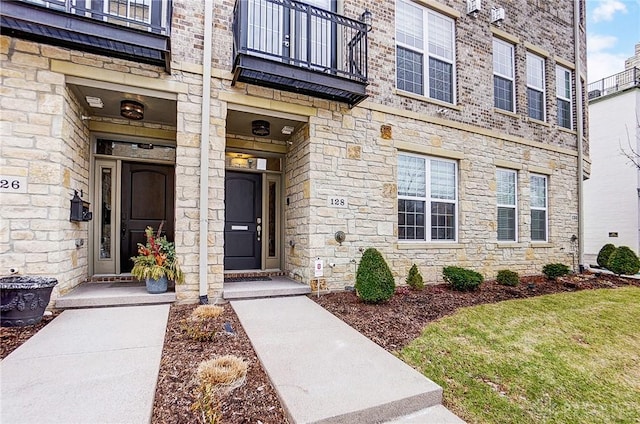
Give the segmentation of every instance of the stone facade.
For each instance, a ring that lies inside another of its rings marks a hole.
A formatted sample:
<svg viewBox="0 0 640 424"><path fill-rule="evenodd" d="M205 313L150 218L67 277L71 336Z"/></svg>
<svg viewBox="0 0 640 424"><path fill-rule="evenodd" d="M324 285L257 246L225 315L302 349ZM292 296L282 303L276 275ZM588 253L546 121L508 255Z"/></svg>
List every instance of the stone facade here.
<svg viewBox="0 0 640 424"><path fill-rule="evenodd" d="M91 185L93 133L106 133L166 140L176 145L175 241L186 275L186 283L176 288L179 301L196 302L200 285L200 237L207 237L207 293L210 298L222 297L224 269L224 207L225 149L235 143L239 146L256 142L227 131L230 108L249 107L271 113L303 115L308 120L286 143L260 139L255 145L275 145L283 154L282 271L301 282L311 282L316 258L324 259L326 284L333 290L353 285L361 252L368 247L377 247L388 261L398 283L402 283L411 264L416 262L427 282L439 282L442 266L457 265L473 268L492 278L500 268L527 274L539 273L546 262L573 263L571 236L579 234L577 214L577 132L556 126L555 64L574 70L573 2L510 2L505 5L486 0L478 17L466 16L466 4L452 1L415 0L419 4L456 19L456 103L448 104L396 90L395 76L395 1L341 0L337 12L356 19L367 6L374 14L373 30L369 34L369 98L355 107L299 94L241 83L231 85L233 0L215 0L213 16L212 74L210 96L203 96L204 1L173 1L171 73L153 66L1 36L0 69L2 78L1 175L24 177L28 183L27 193L2 194L0 234L0 274L17 267L21 273L51 275L61 280L53 299L91 276L92 224L68 222L69 202L73 190L82 190L89 202L94 194ZM454 160L458 165L458 237L455 243L402 243L398 241L397 158L400 151ZM88 114L67 84L68 77L89 79L122 87L152 90L175 95L176 127L101 118L82 120ZM493 108L492 37L508 40L516 47L516 113L506 113ZM496 242L496 167L518 171L518 240L514 243ZM549 176L549 238L547 243L533 243L529 236L529 175L533 173ZM525 52L532 51L545 58L547 122L527 119ZM208 153L208 205L200 205L202 101L210 97ZM501 27L488 24L491 7L505 7L506 18ZM346 209L328 206L331 195L348 198ZM580 30L582 70L585 59L583 26ZM344 231L347 239L341 244L334 240L335 231ZM208 234L200 234L201 220L207 221Z"/></svg>

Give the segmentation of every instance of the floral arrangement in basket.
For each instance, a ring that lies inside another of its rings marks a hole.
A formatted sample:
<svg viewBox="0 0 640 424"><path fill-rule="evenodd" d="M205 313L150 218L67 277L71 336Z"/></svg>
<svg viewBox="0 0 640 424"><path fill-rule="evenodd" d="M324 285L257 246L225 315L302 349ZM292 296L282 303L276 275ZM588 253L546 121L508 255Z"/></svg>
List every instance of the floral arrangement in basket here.
<svg viewBox="0 0 640 424"><path fill-rule="evenodd" d="M130 258L134 263L131 273L133 276L141 280L151 279L157 280L165 276L168 280L172 280L179 284L184 282L184 275L180 268L179 262L176 256L174 243L167 240L166 235L161 235L162 223L155 234L152 227L147 227L145 231L146 239L146 244L138 243L138 256Z"/></svg>

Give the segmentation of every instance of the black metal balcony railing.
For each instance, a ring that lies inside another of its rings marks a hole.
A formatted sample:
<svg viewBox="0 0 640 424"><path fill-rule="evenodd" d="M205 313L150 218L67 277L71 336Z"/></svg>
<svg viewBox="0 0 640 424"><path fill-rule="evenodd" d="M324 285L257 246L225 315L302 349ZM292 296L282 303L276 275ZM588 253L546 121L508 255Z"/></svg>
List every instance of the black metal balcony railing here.
<svg viewBox="0 0 640 424"><path fill-rule="evenodd" d="M638 87L640 88L640 69L636 67L630 68L622 72L595 82L588 84L588 99L590 100L622 91L629 88Z"/></svg>
<svg viewBox="0 0 640 424"><path fill-rule="evenodd" d="M2 16L2 33L33 40L147 63L169 65L169 44L171 13L171 0L18 0L3 3L1 12Z"/></svg>
<svg viewBox="0 0 640 424"><path fill-rule="evenodd" d="M367 29L366 24L308 4L292 0L238 0L235 5L233 26L234 42L234 81L246 82L348 103L353 105L366 98L368 50Z"/></svg>

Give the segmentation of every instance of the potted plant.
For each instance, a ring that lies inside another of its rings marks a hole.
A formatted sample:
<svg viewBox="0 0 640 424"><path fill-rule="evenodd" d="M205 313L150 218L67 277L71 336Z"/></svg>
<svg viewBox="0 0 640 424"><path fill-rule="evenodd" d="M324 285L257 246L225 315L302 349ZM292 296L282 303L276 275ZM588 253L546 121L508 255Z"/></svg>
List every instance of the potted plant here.
<svg viewBox="0 0 640 424"><path fill-rule="evenodd" d="M155 235L152 227L147 227L145 231L146 239L146 245L138 243L138 256L131 258L134 264L131 274L135 277L146 282L147 291L153 294L162 293L167 291L168 280L172 280L179 284L184 282L184 275L180 268L179 262L176 256L174 243L167 240L165 235L161 235L162 227L162 223Z"/></svg>

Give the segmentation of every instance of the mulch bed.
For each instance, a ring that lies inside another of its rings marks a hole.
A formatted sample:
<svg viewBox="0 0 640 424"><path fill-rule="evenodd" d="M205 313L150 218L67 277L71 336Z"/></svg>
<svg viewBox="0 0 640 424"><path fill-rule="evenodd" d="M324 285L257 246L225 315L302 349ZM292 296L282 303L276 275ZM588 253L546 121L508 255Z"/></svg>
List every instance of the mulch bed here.
<svg viewBox="0 0 640 424"><path fill-rule="evenodd" d="M190 408L196 399L195 372L200 362L218 355L233 354L245 359L249 364L246 383L221 399L222 423L287 423L285 414L276 394L235 314L229 305L225 305L223 315L217 318L214 327L218 329L212 341L196 341L188 337L182 325L183 321L197 305L173 305L171 309L162 358L153 413L152 423L203 423L200 413ZM640 281L608 275L583 274L561 278L557 281L548 281L543 277L524 277L518 287L502 286L493 281L485 282L478 290L470 292L456 292L443 285L429 285L422 291L414 291L404 287L398 288L396 295L385 304L375 305L361 303L353 292L337 292L312 299L371 339L389 351L397 351L419 335L423 327L432 321L451 314L462 307L561 292L568 292L587 289L612 288L629 285L640 286ZM3 358L54 318L45 316L43 322L33 327L0 329L0 351ZM222 328L226 322L234 329L235 335L228 335Z"/></svg>
<svg viewBox="0 0 640 424"><path fill-rule="evenodd" d="M560 277L557 281L549 281L544 276L522 277L518 286L514 287L500 285L494 281L484 282L476 291L460 292L452 290L446 284L428 285L421 291L413 291L406 287L399 287L396 294L387 303L379 305L361 303L353 292L339 292L313 299L332 313L384 348L390 351L399 350L421 334L422 329L430 322L453 313L459 308L514 299L530 297L561 292L568 292L587 289L612 288L628 285L640 286L640 281L606 274L587 274Z"/></svg>

